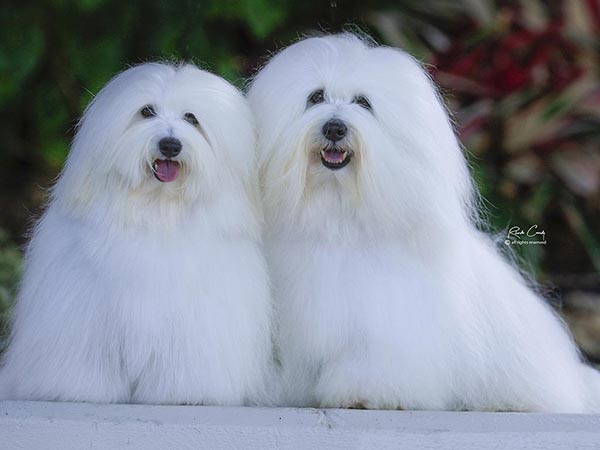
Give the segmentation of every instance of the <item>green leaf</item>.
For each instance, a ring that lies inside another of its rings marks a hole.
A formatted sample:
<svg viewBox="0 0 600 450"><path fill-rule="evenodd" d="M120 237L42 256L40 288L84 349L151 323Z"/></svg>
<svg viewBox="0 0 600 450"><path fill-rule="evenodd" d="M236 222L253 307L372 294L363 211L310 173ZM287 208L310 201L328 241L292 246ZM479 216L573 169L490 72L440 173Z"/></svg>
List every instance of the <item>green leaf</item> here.
<svg viewBox="0 0 600 450"><path fill-rule="evenodd" d="M225 0L221 1L213 1L206 12L208 17L215 18L225 18L242 20L246 22L255 36L261 39L266 38L275 28L283 23L286 16L285 3L277 0Z"/></svg>
<svg viewBox="0 0 600 450"><path fill-rule="evenodd" d="M18 94L26 79L34 70L42 56L45 47L43 34L34 16L33 18L28 16L28 11L17 12L8 10L3 12L0 16L0 55L0 105Z"/></svg>

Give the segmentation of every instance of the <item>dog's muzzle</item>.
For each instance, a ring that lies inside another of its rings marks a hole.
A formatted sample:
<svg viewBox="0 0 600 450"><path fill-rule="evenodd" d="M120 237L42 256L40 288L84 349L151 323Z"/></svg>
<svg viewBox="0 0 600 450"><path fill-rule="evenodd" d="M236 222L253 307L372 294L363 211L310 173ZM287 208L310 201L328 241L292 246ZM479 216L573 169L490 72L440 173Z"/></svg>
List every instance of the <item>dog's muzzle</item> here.
<svg viewBox="0 0 600 450"><path fill-rule="evenodd" d="M320 151L321 159L322 164L329 169L336 170L344 167L351 161L352 155L349 151L332 147L334 148L328 149L323 149Z"/></svg>
<svg viewBox="0 0 600 450"><path fill-rule="evenodd" d="M158 142L158 147L161 154L167 158L163 159L155 159L152 165L152 171L157 180L164 182L172 182L178 178L180 166L179 162L171 159L179 155L182 149L182 145L179 139L172 137L164 137Z"/></svg>
<svg viewBox="0 0 600 450"><path fill-rule="evenodd" d="M338 119L332 119L325 123L322 129L323 136L329 141L330 145L320 151L321 159L322 164L329 169L336 170L345 167L350 161L352 157L352 153L338 145L339 140L340 141L346 136L348 129L345 123Z"/></svg>

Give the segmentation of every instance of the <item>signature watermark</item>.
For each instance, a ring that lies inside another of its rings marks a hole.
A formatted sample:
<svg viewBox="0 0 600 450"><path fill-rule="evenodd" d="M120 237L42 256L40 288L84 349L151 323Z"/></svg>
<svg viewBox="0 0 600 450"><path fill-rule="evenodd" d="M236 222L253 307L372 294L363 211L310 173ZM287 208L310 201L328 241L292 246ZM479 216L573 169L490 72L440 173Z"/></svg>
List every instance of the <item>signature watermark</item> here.
<svg viewBox="0 0 600 450"><path fill-rule="evenodd" d="M504 241L506 245L546 245L546 235L545 231L535 224L526 229L516 226L509 228L505 241Z"/></svg>

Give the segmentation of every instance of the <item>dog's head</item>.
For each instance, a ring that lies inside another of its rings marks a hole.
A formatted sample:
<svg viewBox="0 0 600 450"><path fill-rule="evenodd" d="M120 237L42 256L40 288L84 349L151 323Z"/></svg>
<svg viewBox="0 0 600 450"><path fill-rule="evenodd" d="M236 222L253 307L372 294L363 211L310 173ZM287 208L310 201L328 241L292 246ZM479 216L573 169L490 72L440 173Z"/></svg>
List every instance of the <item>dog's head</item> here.
<svg viewBox="0 0 600 450"><path fill-rule="evenodd" d="M242 94L225 80L191 65L177 65L149 63L131 68L114 78L99 93L84 114L63 174L57 186L56 198L67 197L84 206L100 197L109 202L136 202L148 209L155 205L187 205L201 201L209 202L225 192L246 189L251 180L254 163L254 133L251 113Z"/></svg>
<svg viewBox="0 0 600 450"><path fill-rule="evenodd" d="M337 224L341 229L351 218L405 232L423 220L436 220L435 214L448 217L464 213L470 184L465 162L444 108L427 74L411 56L397 49L376 46L354 35L343 34L305 39L281 51L256 75L249 92L249 101L255 113L258 126L260 160L267 213L272 221L300 223L301 217L320 226Z"/></svg>

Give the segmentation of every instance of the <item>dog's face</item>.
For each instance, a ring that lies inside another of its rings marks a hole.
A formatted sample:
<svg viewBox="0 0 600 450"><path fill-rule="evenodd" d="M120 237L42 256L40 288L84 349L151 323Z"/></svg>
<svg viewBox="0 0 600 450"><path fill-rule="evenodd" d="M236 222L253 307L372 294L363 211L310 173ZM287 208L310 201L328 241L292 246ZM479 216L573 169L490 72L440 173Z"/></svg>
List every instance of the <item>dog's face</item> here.
<svg viewBox="0 0 600 450"><path fill-rule="evenodd" d="M460 214L469 183L465 163L447 116L428 77L418 63L405 53L395 49L371 46L351 34L305 39L287 48L274 57L256 77L249 92L249 100L258 124L259 148L266 208L273 221L290 217L296 222L301 214L322 226L333 222L330 218L338 216L338 224L356 218L393 227L410 227L436 209L443 214L452 215L451 207Z"/></svg>
<svg viewBox="0 0 600 450"><path fill-rule="evenodd" d="M254 133L251 113L241 93L221 78L189 65L177 66L153 63L134 67L117 76L95 98L84 116L64 173L59 185L69 185L81 201L86 202L95 197L95 191L106 190L111 191L115 201L138 200L142 202L183 203L214 199L218 195L231 189L243 190L254 165Z"/></svg>

